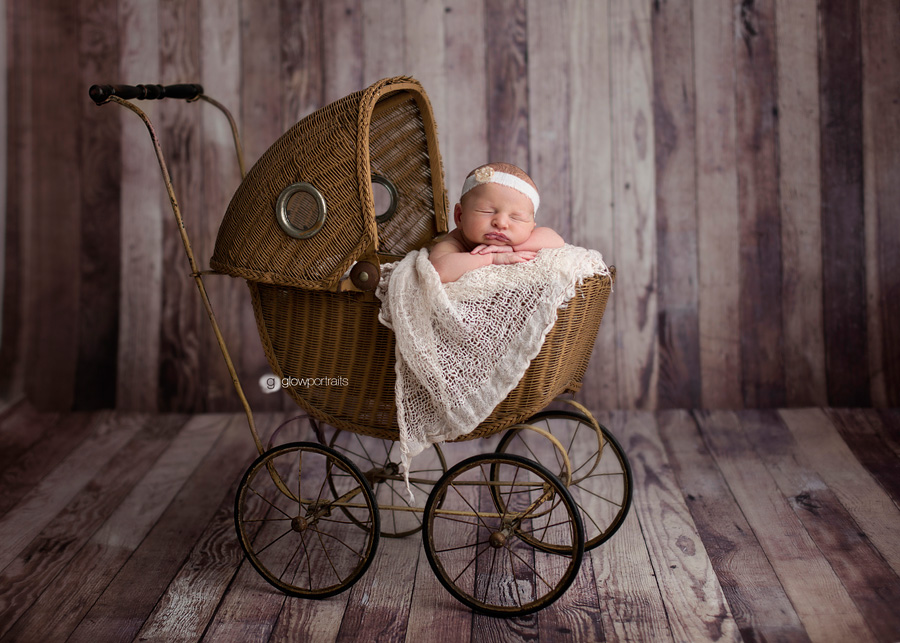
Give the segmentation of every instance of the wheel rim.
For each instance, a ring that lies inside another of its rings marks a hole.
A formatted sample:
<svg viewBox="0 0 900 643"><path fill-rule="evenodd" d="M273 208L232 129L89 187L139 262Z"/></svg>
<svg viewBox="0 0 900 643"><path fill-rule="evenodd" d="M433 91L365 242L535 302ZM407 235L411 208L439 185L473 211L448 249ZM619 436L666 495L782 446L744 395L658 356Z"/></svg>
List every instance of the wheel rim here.
<svg viewBox="0 0 900 643"><path fill-rule="evenodd" d="M618 442L603 425L599 425L602 441L589 417L580 413L565 411L545 411L535 415L525 423L549 430L566 448L572 463L572 482L569 489L582 517L585 530L585 549L591 550L609 539L620 527L630 509L633 483L629 462ZM543 437L528 430L511 430L504 435L497 447L497 453L516 454L535 459L548 452ZM552 471L563 471L563 463L558 459L545 462Z"/></svg>
<svg viewBox="0 0 900 643"><path fill-rule="evenodd" d="M289 595L323 599L345 590L360 578L371 562L378 543L379 517L373 495L365 479L354 464L329 448L311 443L290 443L269 450L256 459L244 475L236 497L235 520L239 541L249 561L268 582Z"/></svg>
<svg viewBox="0 0 900 643"><path fill-rule="evenodd" d="M467 459L451 468L436 485L427 503L423 535L427 557L439 580L452 595L469 607L494 616L519 616L544 608L559 598L575 579L584 553L583 528L578 510L564 485L542 465L515 455L486 454ZM496 487L505 499L499 512L490 489ZM553 545L557 551L552 553L533 546L535 540Z"/></svg>
<svg viewBox="0 0 900 643"><path fill-rule="evenodd" d="M373 489L381 518L381 536L391 538L401 538L421 531L425 504L433 485L447 470L446 461L439 445L435 444L415 457L410 464L410 488L415 496L410 499L400 464L400 449L399 442L375 438L344 431L335 430L329 441L329 446L344 455L356 464Z"/></svg>

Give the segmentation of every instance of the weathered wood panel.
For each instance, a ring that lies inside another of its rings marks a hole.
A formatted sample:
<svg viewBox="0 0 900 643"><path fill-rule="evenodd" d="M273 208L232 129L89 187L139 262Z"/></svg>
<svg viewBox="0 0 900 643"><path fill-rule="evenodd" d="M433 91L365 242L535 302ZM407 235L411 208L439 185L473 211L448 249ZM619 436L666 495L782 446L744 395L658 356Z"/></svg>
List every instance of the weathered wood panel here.
<svg viewBox="0 0 900 643"><path fill-rule="evenodd" d="M776 4L777 30L777 65L779 185L781 204L781 242L783 261L783 279L784 359L786 398L792 404L818 406L826 404L827 396L824 350L822 295L821 184L818 126L819 120L818 46L816 1L811 0L778 0Z"/></svg>
<svg viewBox="0 0 900 643"><path fill-rule="evenodd" d="M34 538L1 573L3 591L0 595L0 610L3 614L3 623L0 627L0 635L29 608L67 567L89 540L92 535L120 506L137 482L147 474L161 454L167 449L187 418L173 415L166 418L149 420L147 416L137 417L132 424L140 428L116 455L104 464L93 467L96 473L65 506ZM79 424L73 423L70 428L77 430ZM46 462L49 471L55 463Z"/></svg>
<svg viewBox="0 0 900 643"><path fill-rule="evenodd" d="M285 70L283 65L298 65L297 60L288 60L286 48L293 48L295 39L300 38L302 31L293 31L289 36L286 31L293 23L292 9L277 0L240 1L240 54L239 73L234 73L239 79L239 102L235 105L226 105L239 120L247 171L280 135L298 119L291 120L285 112L285 103L289 90L297 91L292 70ZM241 340L239 347L229 346L242 378L242 387L252 408L269 411L284 408L286 395L265 395L257 383L261 377L271 371L258 339L256 322L249 301L249 292L243 286L238 296L239 314L238 319L228 319L224 315L220 322L224 326L233 326L239 329ZM303 65L315 69L318 60L304 61ZM200 259L206 265L208 255ZM260 47L259 43L271 43Z"/></svg>
<svg viewBox="0 0 900 643"><path fill-rule="evenodd" d="M445 18L446 12L444 0L403 0L403 29L401 34L404 44L401 50L403 55L399 70L365 80L368 84L386 76L409 75L418 79L427 89L435 120L439 124L448 122L447 95L453 88L448 84L446 72L446 39ZM386 32L383 37L376 39L365 38L373 41L373 45L385 50L384 42L395 36Z"/></svg>
<svg viewBox="0 0 900 643"><path fill-rule="evenodd" d="M84 441L92 426L92 413L83 413L62 423L55 415L40 414L38 417L27 412L17 415L15 422L11 422L2 429L11 433L24 429L35 438L26 449L21 449L22 443L4 444L4 456L0 469L0 476L5 492L0 500L0 516L14 508L27 492L42 480L49 470L53 469Z"/></svg>
<svg viewBox="0 0 900 643"><path fill-rule="evenodd" d="M570 31L570 13L573 8L571 1L548 3L540 0L532 0L527 4L528 26L528 51L532 52L528 60L528 112L530 160L530 173L539 188L541 196L541 207L537 215L538 225L547 225L555 230L566 239L572 239L569 136L570 132L569 111L559 109L560 102L568 99L570 91L569 53L567 47Z"/></svg>
<svg viewBox="0 0 900 643"><path fill-rule="evenodd" d="M492 26L492 33L486 43L487 100L488 138L488 160L502 160L522 167L525 171L529 170L527 48L526 0L485 0L485 23Z"/></svg>
<svg viewBox="0 0 900 643"><path fill-rule="evenodd" d="M338 639L355 640L361 632L366 632L368 637L375 639L395 640L403 638L407 628L418 559L408 555L409 549L401 539L386 539L381 539L373 564L367 572L349 591L347 606L338 635ZM374 608L372 603L377 603L378 607ZM370 575L368 571L376 572Z"/></svg>
<svg viewBox="0 0 900 643"><path fill-rule="evenodd" d="M856 375L869 372L867 344L864 213L863 206L862 77L859 4L827 0L820 2L819 57L820 72L822 205L823 298L826 357L829 403L838 406L867 406L870 400L868 378Z"/></svg>
<svg viewBox="0 0 900 643"><path fill-rule="evenodd" d="M18 218L14 211L11 217L8 206L11 200L8 179L11 174L17 174L9 168L11 142L10 129L15 128L19 115L11 115L8 87L10 78L16 79L17 74L9 70L7 44L11 37L6 27L10 21L7 14L16 12L15 1L4 4L4 11L0 17L0 33L4 34L3 49L0 53L0 66L8 70L0 80L0 156L0 201L8 205L0 211L0 290L0 362L18 364L17 351L18 325L21 321L10 315L5 320L2 311L18 303L20 272L17 267L19 255ZM13 389L21 382L21 377L15 374L14 368L0 369L0 399L10 400L21 396L21 392ZM15 49L15 42L10 49Z"/></svg>
<svg viewBox="0 0 900 643"><path fill-rule="evenodd" d="M118 157L120 150L120 122L95 108L84 95L82 90L75 93L83 113L80 130L80 157L78 181L81 185L80 222L80 260L78 317L76 322L78 352L75 375L74 406L77 410L116 407L116 375L119 314L120 214L119 202L122 180L120 163L110 162ZM78 3L80 20L79 67L82 87L117 75L119 43L117 0L91 0Z"/></svg>
<svg viewBox="0 0 900 643"><path fill-rule="evenodd" d="M449 204L451 209L458 200L465 177L471 170L488 160L487 86L485 61L486 35L483 28L485 7L483 2L476 0L449 0L446 4L445 27L444 31L445 45L446 82L452 90L445 94L446 120L440 124L441 146ZM453 226L451 210L450 226Z"/></svg>
<svg viewBox="0 0 900 643"><path fill-rule="evenodd" d="M728 4L711 0L695 0L693 5L694 27L693 37L696 93L695 100L697 118L696 163L698 234L699 327L701 386L701 408L742 408L739 303L739 252L740 244L737 193L734 53L733 34L733 9Z"/></svg>
<svg viewBox="0 0 900 643"><path fill-rule="evenodd" d="M42 409L72 409L75 405L75 382L79 349L78 322L80 315L81 194L83 189L77 169L80 165L80 124L85 101L77 100L66 111L58 108L60 97L84 95L80 72L80 33L71 26L79 24L78 3L33 4L29 11L31 62L31 133L30 216L22 229L24 242L27 246L22 258L25 276L23 309L25 334L23 359L28 359L24 385L25 393Z"/></svg>
<svg viewBox="0 0 900 643"><path fill-rule="evenodd" d="M712 564L701 539L695 538L698 532L672 470L652 414L645 412L628 415L620 436L630 454L635 490L634 506L641 524L674 639L678 641L690 641L708 637L723 641L740 641L741 637ZM683 591L686 586L692 589L688 592Z"/></svg>
<svg viewBox="0 0 900 643"><path fill-rule="evenodd" d="M200 103L199 108L203 206L200 210L190 212L189 228L193 233L193 250L200 265L205 266L213 252L213 246L219 225L233 193L242 178L230 128L227 118L211 105ZM206 93L227 106L240 104L240 76L230 72L240 66L241 50L239 5L227 0L201 0L199 29L202 46L200 54L200 79ZM203 394L208 408L233 411L239 409L239 401L234 391L231 378L212 329L205 314L201 316L199 331L202 370L207 374ZM227 347L241 347L241 327L236 323L247 304L246 288L240 280L213 276L204 282L212 303ZM262 393L257 383L262 373L248 373L243 384L257 401ZM185 278L194 290L193 281Z"/></svg>
<svg viewBox="0 0 900 643"><path fill-rule="evenodd" d="M323 9L321 3L307 0L283 0L280 5L281 44L281 63L282 127L286 129L323 104L324 68L322 56L323 40Z"/></svg>
<svg viewBox="0 0 900 643"><path fill-rule="evenodd" d="M868 641L875 640L863 617L826 559L821 556L817 547L760 459L742 428L740 419L731 412L719 412L710 415L703 424L704 437L714 459L767 557L806 630L812 640L847 640Z"/></svg>
<svg viewBox="0 0 900 643"><path fill-rule="evenodd" d="M138 422L132 421L115 424L108 412L90 416L90 435L73 449L58 466L54 466L22 499L16 506L5 514L0 522L0 568L4 568L15 557L19 550L32 540L46 525L53 515L61 511L92 477L91 469L106 463L139 428Z"/></svg>
<svg viewBox="0 0 900 643"><path fill-rule="evenodd" d="M740 256L739 291L742 390L744 405L749 408L781 406L785 401L783 350L781 235L778 202L778 175L776 149L777 129L776 65L775 52L776 42L774 0L764 0L760 2L741 2L735 32L735 76L740 79L735 86L738 205L741 242Z"/></svg>
<svg viewBox="0 0 900 643"><path fill-rule="evenodd" d="M879 406L900 407L900 312L900 286L897 276L900 272L900 226L897 215L897 205L900 201L900 187L897 146L892 142L900 139L900 111L897 98L900 93L900 8L894 3L875 0L862 0L860 4L863 76L862 80L863 104L863 163L865 175L865 194L866 264L869 378L871 379L873 403Z"/></svg>
<svg viewBox="0 0 900 643"><path fill-rule="evenodd" d="M218 507L195 544L180 539L182 546L191 545L190 555L161 595L153 610L144 622L135 639L156 640L162 638L173 641L196 641L201 638L230 582L245 558L235 536L234 519L234 500L240 478L236 475L233 481L227 488ZM238 444L233 457L237 458L241 453L248 463L254 453L246 436L242 445ZM226 478L220 478L221 489L226 489ZM228 449L234 449L235 445L228 443ZM245 427L242 419L237 423Z"/></svg>
<svg viewBox="0 0 900 643"><path fill-rule="evenodd" d="M654 124L656 191L657 278L658 296L659 393L658 406L662 408L697 408L701 400L700 379L691 375L700 371L698 304L698 247L696 173L696 148L692 13L684 2L655 2L652 17Z"/></svg>
<svg viewBox="0 0 900 643"><path fill-rule="evenodd" d="M122 183L120 197L121 219L120 288L116 402L118 409L132 411L156 411L159 407L159 366L162 305L162 282L163 268L162 235L164 217L172 217L161 197L162 181L156 167L156 157L146 131L136 116L123 110L120 115L105 113L106 119L119 119L121 123L121 147ZM130 0L119 0L119 79L125 83L155 82L160 79L159 44L159 4ZM142 104L142 108L155 122L159 105Z"/></svg>
<svg viewBox="0 0 900 643"><path fill-rule="evenodd" d="M745 415L742 422L747 435L754 437L753 444L761 459L820 551L829 563L859 610L878 641L890 641L900 630L900 616L894 608L900 598L900 578L885 562L873 545L861 534L855 521L817 473L809 468L790 433L774 411L754 411ZM865 421L844 413L844 422L850 424L851 418Z"/></svg>
<svg viewBox="0 0 900 643"><path fill-rule="evenodd" d="M338 0L323 4L323 25L327 25L328 37L323 39L323 74L325 86L324 99L326 103L333 101L364 87L363 74L364 59L363 24L363 8L369 4L356 0Z"/></svg>
<svg viewBox="0 0 900 643"><path fill-rule="evenodd" d="M657 583L648 544L644 541L638 513L633 507L613 538L603 544L593 556L593 571L600 601L600 615L606 640L643 640L666 641L673 639L671 628L664 616L666 608ZM618 412L608 416L604 414L597 415L597 420L617 436L623 436L627 417L624 413ZM631 452L631 442L621 441L622 447L626 454Z"/></svg>
<svg viewBox="0 0 900 643"><path fill-rule="evenodd" d="M836 494L844 506L893 570L900 575L900 543L896 538L897 529L900 529L900 510L854 455L823 411L819 410L796 410L792 409L779 412L809 464Z"/></svg>
<svg viewBox="0 0 900 643"><path fill-rule="evenodd" d="M624 408L655 408L657 401L658 362L656 270L656 211L652 85L652 61L650 7L621 0L611 0L610 9L612 34L610 45L613 151L613 193L617 215L612 260L620 271L615 300L616 309L615 334L619 346L616 354L619 385L618 406Z"/></svg>
<svg viewBox="0 0 900 643"><path fill-rule="evenodd" d="M183 566L195 544L229 488L224 482L236 479L251 460L252 452L246 448L246 423L240 415L213 418L221 433L204 458L201 448L196 468L143 539L139 546L103 591L68 639L74 641L125 640L134 638L172 579Z"/></svg>
<svg viewBox="0 0 900 643"><path fill-rule="evenodd" d="M774 570L727 483L704 442L702 431L707 423L714 421L709 414L700 414L696 419L685 411L672 411L659 416L659 431L672 467L736 622L745 640L809 641L809 637Z"/></svg>
<svg viewBox="0 0 900 643"><path fill-rule="evenodd" d="M56 423L55 414L36 411L32 405L23 400L4 410L0 419L0 468L5 472L14 468L21 457L26 453L48 433Z"/></svg>
<svg viewBox="0 0 900 643"><path fill-rule="evenodd" d="M162 302L160 331L159 383L159 410L167 411L182 408L207 409L205 391L209 372L199 333L209 333L194 283L188 276L190 271L175 218L171 214L163 219L162 233ZM197 224L203 205L200 132L201 104L189 104L182 101L169 101L159 113L160 136L168 157L169 170L187 230L191 232L201 228ZM159 10L160 32L160 78L184 81L200 77L200 29L199 0L180 1L160 0ZM160 195L164 202L168 207L168 196Z"/></svg>
<svg viewBox="0 0 900 643"><path fill-rule="evenodd" d="M881 418L872 411L848 410L830 410L828 416L858 460L879 483L896 503L900 502L900 467L897 462L900 458L900 448L886 433L883 427Z"/></svg>
<svg viewBox="0 0 900 643"><path fill-rule="evenodd" d="M598 0L590 3L578 2L572 4L570 15L569 69L571 78L569 85L569 134L571 194L571 243L601 251L608 262L612 256L616 212L613 195L610 68L609 55L610 25L608 0ZM594 355L589 364L580 398L592 408L616 408L618 404L618 384L616 374L616 305L611 301L604 314L603 329L596 338Z"/></svg>
<svg viewBox="0 0 900 643"><path fill-rule="evenodd" d="M150 470L131 490L127 497L77 552L67 567L69 571L64 582L51 583L9 631L8 636L13 640L31 639L56 640L68 638L146 537L192 473L201 463L223 428L222 415L192 418L171 442ZM118 450L139 427L138 422L132 422L130 433L117 426L118 431L107 430L106 443Z"/></svg>

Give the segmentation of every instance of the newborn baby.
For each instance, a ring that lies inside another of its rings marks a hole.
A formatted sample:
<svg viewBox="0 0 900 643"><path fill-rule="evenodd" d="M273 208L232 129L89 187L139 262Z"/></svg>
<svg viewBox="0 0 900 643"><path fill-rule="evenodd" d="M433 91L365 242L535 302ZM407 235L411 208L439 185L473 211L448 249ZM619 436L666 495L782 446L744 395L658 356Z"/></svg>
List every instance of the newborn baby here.
<svg viewBox="0 0 900 643"><path fill-rule="evenodd" d="M536 227L535 218L540 199L534 182L524 171L514 165L503 163L491 163L475 169L466 178L459 201L454 208L454 219L457 227L437 241L429 253L429 259L444 283L455 281L468 271L493 264L509 264L530 261L541 248L560 248L565 242L555 231L546 227Z"/></svg>

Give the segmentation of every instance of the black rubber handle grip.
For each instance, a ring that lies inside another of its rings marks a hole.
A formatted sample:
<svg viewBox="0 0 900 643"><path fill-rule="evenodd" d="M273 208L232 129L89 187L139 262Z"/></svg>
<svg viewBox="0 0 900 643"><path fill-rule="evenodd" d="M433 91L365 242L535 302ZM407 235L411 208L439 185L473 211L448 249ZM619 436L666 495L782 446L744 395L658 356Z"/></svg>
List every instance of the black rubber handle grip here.
<svg viewBox="0 0 900 643"><path fill-rule="evenodd" d="M182 84L166 85L150 84L148 85L93 85L89 91L90 98L98 105L107 102L112 95L124 99L139 99L144 100L170 98L193 100L203 93L203 87L198 84Z"/></svg>

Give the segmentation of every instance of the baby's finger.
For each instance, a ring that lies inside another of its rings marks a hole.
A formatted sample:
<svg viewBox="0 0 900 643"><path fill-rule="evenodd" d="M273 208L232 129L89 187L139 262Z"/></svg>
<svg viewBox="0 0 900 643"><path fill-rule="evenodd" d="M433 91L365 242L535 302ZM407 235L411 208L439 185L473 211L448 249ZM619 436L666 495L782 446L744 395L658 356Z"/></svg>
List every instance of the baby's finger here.
<svg viewBox="0 0 900 643"><path fill-rule="evenodd" d="M484 250L488 247L486 244L480 244L470 251L470 254L484 254Z"/></svg>

